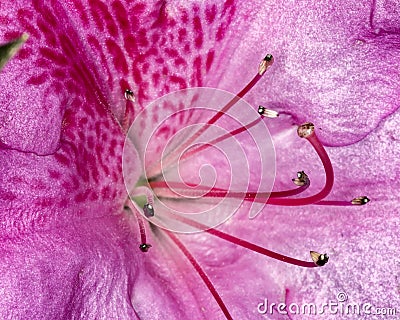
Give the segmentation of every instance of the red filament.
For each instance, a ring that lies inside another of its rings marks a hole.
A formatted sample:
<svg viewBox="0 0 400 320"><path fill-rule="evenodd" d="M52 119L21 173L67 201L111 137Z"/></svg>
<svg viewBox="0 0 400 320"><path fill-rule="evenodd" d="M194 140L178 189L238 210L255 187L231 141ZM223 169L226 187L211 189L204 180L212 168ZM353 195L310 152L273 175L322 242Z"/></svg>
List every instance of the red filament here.
<svg viewBox="0 0 400 320"><path fill-rule="evenodd" d="M170 238L176 245L185 256L196 271L201 278L216 301L227 319L233 319L228 310L221 297L218 293L211 281L200 265L197 261L189 251L177 237L171 232L167 231L166 233Z"/></svg>

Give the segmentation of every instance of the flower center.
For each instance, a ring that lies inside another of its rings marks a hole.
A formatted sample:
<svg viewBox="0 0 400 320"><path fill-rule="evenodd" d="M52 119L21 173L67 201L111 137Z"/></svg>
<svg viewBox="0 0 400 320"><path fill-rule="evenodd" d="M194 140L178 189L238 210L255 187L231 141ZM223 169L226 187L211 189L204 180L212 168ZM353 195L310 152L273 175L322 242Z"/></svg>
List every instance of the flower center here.
<svg viewBox="0 0 400 320"><path fill-rule="evenodd" d="M164 229L171 240L188 260L207 286L227 318L231 318L228 310L206 274L196 260L174 232L182 232L189 233L203 231L241 247L290 264L310 268L322 266L328 262L328 255L310 251L311 261L304 261L280 254L224 232L215 227L231 218L236 211L246 208L251 220L268 204L286 206L325 205L343 206L348 205L364 205L370 200L366 197L358 197L350 201L325 200L333 188L334 174L332 164L324 147L317 137L312 123L306 123L298 127L297 133L300 138L306 139L319 157L325 172L325 184L320 191L308 196L302 196L310 185L310 179L306 173L300 170L292 181L295 186L279 191L272 191L275 174L275 159L274 148L265 122L279 116L278 112L261 107L255 108L249 105L242 99L257 83L273 63L273 56L267 55L261 62L255 77L235 96L224 91L207 88L198 88L182 90L165 96L146 108L135 120L127 134L128 146L132 141L142 161L144 175L137 181L129 180L129 157L124 156L123 162L125 183L129 192L126 208L134 212L137 219L141 238L140 250L147 252L151 245L147 244L145 221ZM134 93L128 88L124 93L127 100L134 102Z"/></svg>

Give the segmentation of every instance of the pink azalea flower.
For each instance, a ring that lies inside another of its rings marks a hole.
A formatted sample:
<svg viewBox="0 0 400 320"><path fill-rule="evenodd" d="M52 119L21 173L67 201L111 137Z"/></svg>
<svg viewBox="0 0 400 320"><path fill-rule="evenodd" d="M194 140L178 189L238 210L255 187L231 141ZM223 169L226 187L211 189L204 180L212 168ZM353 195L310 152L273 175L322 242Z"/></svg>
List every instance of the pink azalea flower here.
<svg viewBox="0 0 400 320"><path fill-rule="evenodd" d="M65 3L8 1L0 5L0 41L6 43L28 32L29 38L15 57L4 66L0 74L0 146L1 284L0 313L3 319L112 318L118 319L223 318L222 308L183 253L162 228L145 226L148 240L152 247L147 254L137 249L142 240L137 217L125 209L127 197L121 162L127 127L150 102L172 91L189 87L207 86L238 93L257 71L259 60L269 51L275 56L275 63L245 98L253 106L262 105L280 112L280 118L268 121L276 152L276 179L273 190L284 190L295 172L303 169L313 181L310 190L317 191L325 184L325 174L315 153L307 142L296 135L297 124L313 120L318 135L326 146L335 170L335 185L327 200L346 201L367 193L373 201L366 206L267 206L254 220L248 220L245 204L231 222L220 227L227 233L291 257L307 260L307 252L314 249L329 253L332 261L322 268L302 268L268 258L206 233L178 236L211 280L232 317L239 319L262 317L256 307L267 298L269 302L322 304L337 299L339 293L346 293L349 302L399 308L398 208L399 146L396 130L400 121L398 113L399 7L397 2L364 2L355 1L306 3L253 1L214 3L210 1L144 2L125 3L117 0L105 3L98 1L82 2L73 0ZM131 181L143 174L139 155L132 147L129 151ZM324 318L349 318L345 315L324 314ZM276 313L264 315L270 318L282 318ZM146 116L154 116L154 111L148 107ZM150 121L143 125L144 130L152 126ZM303 319L301 314L290 317Z"/></svg>

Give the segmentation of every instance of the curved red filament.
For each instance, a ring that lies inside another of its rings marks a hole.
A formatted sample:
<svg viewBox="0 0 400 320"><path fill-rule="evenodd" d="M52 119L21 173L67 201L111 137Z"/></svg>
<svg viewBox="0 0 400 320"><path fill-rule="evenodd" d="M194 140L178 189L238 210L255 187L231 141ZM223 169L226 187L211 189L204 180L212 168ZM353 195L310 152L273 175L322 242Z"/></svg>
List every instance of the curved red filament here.
<svg viewBox="0 0 400 320"><path fill-rule="evenodd" d="M200 265L197 261L189 251L183 244L172 232L166 231L166 233L175 244L185 256L196 271L201 278L205 284L207 288L213 296L222 311L227 319L233 319L228 310L221 297L218 293L211 281Z"/></svg>

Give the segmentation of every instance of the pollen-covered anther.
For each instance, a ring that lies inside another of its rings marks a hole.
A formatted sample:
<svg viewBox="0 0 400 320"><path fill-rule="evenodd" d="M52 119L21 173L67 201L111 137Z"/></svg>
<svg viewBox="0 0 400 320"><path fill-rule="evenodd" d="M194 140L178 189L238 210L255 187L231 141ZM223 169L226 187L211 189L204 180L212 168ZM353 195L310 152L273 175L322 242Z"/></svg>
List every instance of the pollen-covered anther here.
<svg viewBox="0 0 400 320"><path fill-rule="evenodd" d="M313 261L317 266L323 266L328 262L329 258L329 256L325 253L326 254L321 254L317 252L313 251L310 251L310 254Z"/></svg>
<svg viewBox="0 0 400 320"><path fill-rule="evenodd" d="M309 183L309 179L307 174L303 171L299 171L298 173L297 171L297 178L293 178L292 180L295 185L299 186L303 186L308 183Z"/></svg>
<svg viewBox="0 0 400 320"><path fill-rule="evenodd" d="M144 215L148 218L153 217L154 215L154 209L152 205L148 203L144 205L143 208Z"/></svg>
<svg viewBox="0 0 400 320"><path fill-rule="evenodd" d="M139 245L139 249L143 252L148 252L148 250L152 247L151 245L146 243L143 243Z"/></svg>
<svg viewBox="0 0 400 320"><path fill-rule="evenodd" d="M274 60L273 56L271 54L267 54L263 60L260 63L258 71L258 74L261 76L265 73L268 68L273 64Z"/></svg>
<svg viewBox="0 0 400 320"><path fill-rule="evenodd" d="M297 130L298 136L302 138L306 138L310 136L314 131L314 123L313 125L310 121L299 126Z"/></svg>
<svg viewBox="0 0 400 320"><path fill-rule="evenodd" d="M136 99L134 94L130 89L126 89L124 93L124 95L125 99L130 101L135 102L135 98Z"/></svg>
<svg viewBox="0 0 400 320"><path fill-rule="evenodd" d="M266 108L260 105L258 108L258 113L262 116L268 117L271 118L275 118L279 116L279 113L276 111L270 109L266 109Z"/></svg>
<svg viewBox="0 0 400 320"><path fill-rule="evenodd" d="M361 197L354 198L351 202L351 204L356 205L363 205L367 204L370 200L369 198L365 196L361 196Z"/></svg>

